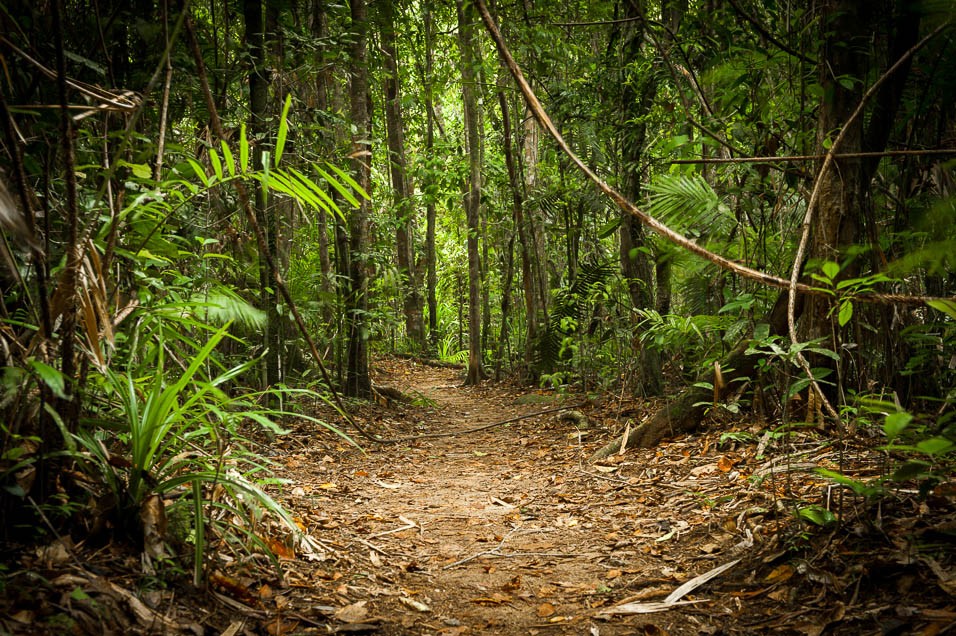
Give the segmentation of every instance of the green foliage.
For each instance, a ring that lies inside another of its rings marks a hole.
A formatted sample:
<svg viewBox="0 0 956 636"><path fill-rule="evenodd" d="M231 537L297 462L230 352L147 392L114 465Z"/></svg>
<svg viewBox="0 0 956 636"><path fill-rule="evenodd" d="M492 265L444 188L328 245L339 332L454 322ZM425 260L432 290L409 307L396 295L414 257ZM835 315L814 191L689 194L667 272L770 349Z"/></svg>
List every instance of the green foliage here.
<svg viewBox="0 0 956 636"><path fill-rule="evenodd" d="M728 206L722 202L710 184L700 175L661 175L647 186L650 191L648 213L680 232L695 238L727 234L736 222Z"/></svg>
<svg viewBox="0 0 956 636"><path fill-rule="evenodd" d="M244 430L251 424L272 435L285 433L277 421L292 416L317 423L351 440L317 418L261 406L262 392L231 394L227 392L236 379L258 362L254 359L210 376L206 370L221 368L213 358L217 345L228 336L229 323L207 336L201 345L181 337L174 341L166 340L167 329L159 328L137 340L144 351L135 351L128 371L123 373L108 369L98 385L109 405L67 443L80 449L73 454L90 477L103 485L116 503L115 520L133 534L139 529L128 525L137 518L151 496L171 497L188 515L194 549L194 578L199 579L210 525L222 541L236 541L237 533L248 538L252 530L236 524L238 519L254 519L268 513L280 521L293 536L300 532L287 512L262 487L279 482L268 476L268 460L243 448ZM276 389L286 397L321 397L305 390ZM184 346L188 349L176 355L177 360L167 360L167 352ZM214 507L232 513L226 518L209 513ZM189 361L183 369L179 359ZM144 366L153 370L144 374Z"/></svg>
<svg viewBox="0 0 956 636"><path fill-rule="evenodd" d="M552 369L559 363L569 361L573 356L579 340L578 332L580 326L586 318L586 311L602 301L605 296L604 287L607 280L613 275L616 270L607 262L582 265L574 282L570 285L557 291L554 297L549 316L549 321L536 349L535 364L542 373Z"/></svg>

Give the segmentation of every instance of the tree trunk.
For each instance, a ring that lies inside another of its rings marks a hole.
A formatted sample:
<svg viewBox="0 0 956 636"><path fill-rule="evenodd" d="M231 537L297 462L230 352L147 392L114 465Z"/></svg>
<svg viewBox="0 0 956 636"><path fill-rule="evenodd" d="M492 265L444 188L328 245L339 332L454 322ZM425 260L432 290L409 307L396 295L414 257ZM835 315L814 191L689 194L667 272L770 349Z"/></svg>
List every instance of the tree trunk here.
<svg viewBox="0 0 956 636"><path fill-rule="evenodd" d="M404 123L401 106L399 65L395 50L395 15L394 0L383 0L381 4L382 18L382 49L384 73L385 112L390 174L394 197L394 209L397 216L396 234L397 262L402 289L406 336L413 350L419 352L425 349L422 297L414 252L415 218L414 202L411 195L413 190L407 171L404 138Z"/></svg>
<svg viewBox="0 0 956 636"><path fill-rule="evenodd" d="M467 247L469 283L469 352L466 385L474 385L484 378L481 344L481 270L479 248L481 190L481 153L478 122L478 108L473 37L474 10L470 1L465 7L464 0L457 0L456 4L459 29L459 43L461 51L461 66L464 119L469 171L464 200L468 231L466 239Z"/></svg>
<svg viewBox="0 0 956 636"><path fill-rule="evenodd" d="M346 298L346 306L348 343L345 394L350 397L369 398L372 394L368 355L367 297L369 272L368 245L370 205L363 197L359 206L351 211L349 222L349 292ZM367 8L365 0L351 0L351 10L353 43L351 49L350 115L354 132L352 138L351 167L353 178L366 192L370 191L370 129L367 58Z"/></svg>
<svg viewBox="0 0 956 636"><path fill-rule="evenodd" d="M432 348L437 345L439 335L438 328L437 279L436 236L436 208L434 196L427 196L426 209L426 236L425 255L428 316L428 337ZM434 128L433 63L433 35L434 25L430 0L426 0L423 7L425 26L425 69L423 81L423 89L425 96L426 135L425 148L427 157L433 156L434 148Z"/></svg>
<svg viewBox="0 0 956 636"><path fill-rule="evenodd" d="M263 139L267 133L266 124L269 84L266 61L264 10L262 0L244 0L243 7L246 43L249 56L249 67L248 71L250 126L251 137L260 141L253 146L252 169L261 170L264 147ZM268 266L269 260L264 255L259 257L259 297L260 307L267 315L263 344L267 350L262 371L262 386L267 387L278 381L279 356L277 334L279 318L277 310L277 295L272 283L273 275ZM254 183L254 197L256 220L266 234L268 250L274 251L274 225L267 209L265 193L259 183ZM275 263L276 256L273 252L271 261Z"/></svg>
<svg viewBox="0 0 956 636"><path fill-rule="evenodd" d="M524 210L524 186L518 172L515 157L509 105L504 88L507 83L507 72L502 63L498 79L498 98L501 114L503 142L502 143L512 196L513 218L519 245L523 292L525 303L526 328L525 341L525 365L530 370L533 363L534 346L537 341L537 309L531 253Z"/></svg>
<svg viewBox="0 0 956 636"><path fill-rule="evenodd" d="M642 194L642 183L646 176L642 168L646 139L646 114L658 91L653 78L638 78L635 73L625 68L626 77L622 78L621 111L625 118L621 125L623 165L624 194L630 201L640 201ZM633 215L622 212L620 231L620 257L622 273L627 282L633 309L649 309L656 306L653 286L654 266L646 239L645 229ZM635 322L632 343L640 360L638 382L644 395L660 395L663 390L660 353L652 344L641 341L641 327ZM630 30L623 43L627 61L636 65L642 53L643 28L635 25L643 23L635 22L622 28ZM632 2L628 5L627 18L641 19L641 13Z"/></svg>

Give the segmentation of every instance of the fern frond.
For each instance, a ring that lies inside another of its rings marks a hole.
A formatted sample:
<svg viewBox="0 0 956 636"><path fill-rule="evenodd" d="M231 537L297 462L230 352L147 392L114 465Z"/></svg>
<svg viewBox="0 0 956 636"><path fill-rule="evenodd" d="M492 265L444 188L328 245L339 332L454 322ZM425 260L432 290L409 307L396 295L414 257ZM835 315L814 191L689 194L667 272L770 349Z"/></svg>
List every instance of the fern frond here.
<svg viewBox="0 0 956 636"><path fill-rule="evenodd" d="M727 233L736 221L730 210L702 176L666 175L657 179L647 186L650 191L648 213L680 232L695 237Z"/></svg>

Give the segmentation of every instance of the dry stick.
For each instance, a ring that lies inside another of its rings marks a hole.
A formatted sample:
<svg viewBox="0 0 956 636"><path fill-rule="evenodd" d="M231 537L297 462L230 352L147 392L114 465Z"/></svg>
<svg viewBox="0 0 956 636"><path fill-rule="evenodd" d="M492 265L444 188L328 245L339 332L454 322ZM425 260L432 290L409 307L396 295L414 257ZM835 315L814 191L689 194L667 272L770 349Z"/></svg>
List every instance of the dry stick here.
<svg viewBox="0 0 956 636"><path fill-rule="evenodd" d="M371 441L381 443L381 441L358 424L347 412L339 394L332 383L315 343L308 330L286 286L271 254L263 231L257 220L250 198L243 182L236 180L234 184L243 209L256 237L260 258L264 258L267 266L272 273L276 287L287 304L299 331L306 341L323 378L331 393L336 406L346 421L364 437ZM221 139L226 138L206 76L205 65L192 22L191 16L187 16L185 20L186 33L197 67L197 72L210 117L210 122L216 135Z"/></svg>
<svg viewBox="0 0 956 636"><path fill-rule="evenodd" d="M584 402L575 404L543 410L503 420L490 423L467 429L437 433L427 433L410 436L388 439L382 439L376 438L375 441L384 444L390 444L423 439L431 439L455 436L478 432L499 426L546 414L567 410L583 406Z"/></svg>
<svg viewBox="0 0 956 636"><path fill-rule="evenodd" d="M809 238L813 216L822 187L823 178L832 165L836 151L843 141L850 126L862 113L866 104L880 86L921 48L951 23L946 21L904 53L899 59L878 78L862 97L856 108L844 124L828 151L815 181L802 225L802 233L792 267L788 289L787 321L790 340L795 346L798 342L795 320L795 311L798 282ZM823 393L813 374L808 362L801 352L796 351L796 361L811 382L811 389L822 402L828 413L837 423L841 421L839 414Z"/></svg>
<svg viewBox="0 0 956 636"><path fill-rule="evenodd" d="M605 182L595 173L572 151L543 108L511 54L482 0L475 0L475 4L500 54L514 77L537 121L552 137L558 146L589 179L622 210L628 213L672 243L726 270L766 285L782 289L791 289L791 281L746 266L714 253L699 245L637 207ZM907 304L923 304L929 300L947 300L956 301L956 296L946 297L915 296L895 294L863 294L854 298L861 302ZM804 283L797 283L794 289L802 293L829 296L829 291L815 288Z"/></svg>

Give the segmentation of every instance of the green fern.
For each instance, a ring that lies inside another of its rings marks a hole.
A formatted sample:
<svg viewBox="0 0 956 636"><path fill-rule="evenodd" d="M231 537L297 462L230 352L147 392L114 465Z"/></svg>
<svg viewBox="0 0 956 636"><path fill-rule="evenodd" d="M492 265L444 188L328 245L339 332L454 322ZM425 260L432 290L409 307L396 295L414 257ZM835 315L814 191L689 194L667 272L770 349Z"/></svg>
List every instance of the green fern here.
<svg viewBox="0 0 956 636"><path fill-rule="evenodd" d="M550 312L547 327L540 337L536 347L535 366L543 372L549 371L568 356L564 346L565 338L575 334L586 317L585 312L588 307L587 301L595 289L615 274L616 268L610 262L582 264L574 283L569 287L563 288L557 292Z"/></svg>
<svg viewBox="0 0 956 636"><path fill-rule="evenodd" d="M729 208L702 176L667 175L658 178L647 186L650 191L648 213L680 232L695 238L716 234L728 234L736 221Z"/></svg>

